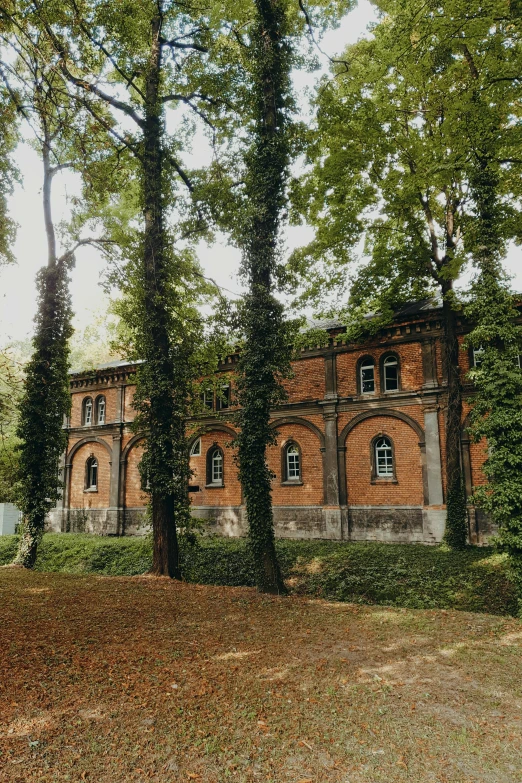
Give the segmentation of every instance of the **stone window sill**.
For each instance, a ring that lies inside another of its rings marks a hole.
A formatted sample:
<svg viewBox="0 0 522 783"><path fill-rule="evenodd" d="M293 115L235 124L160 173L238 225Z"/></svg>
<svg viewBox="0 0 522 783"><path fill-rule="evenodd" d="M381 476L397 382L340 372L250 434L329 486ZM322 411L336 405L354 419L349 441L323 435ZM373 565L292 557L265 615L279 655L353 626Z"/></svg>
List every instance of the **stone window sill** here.
<svg viewBox="0 0 522 783"><path fill-rule="evenodd" d="M220 489L225 487L224 483L220 483L214 482L216 483L209 483L205 485L206 490L207 489Z"/></svg>
<svg viewBox="0 0 522 783"><path fill-rule="evenodd" d="M371 484L373 485L378 484L397 484L399 483L397 479L393 477L388 478L384 477L380 477L376 478L372 478L371 480Z"/></svg>
<svg viewBox="0 0 522 783"><path fill-rule="evenodd" d="M304 481L300 480L285 480L287 481L282 481L281 484L283 486L302 486Z"/></svg>
<svg viewBox="0 0 522 783"><path fill-rule="evenodd" d="M84 493L96 493L98 492L98 488L96 487L92 487L84 489Z"/></svg>

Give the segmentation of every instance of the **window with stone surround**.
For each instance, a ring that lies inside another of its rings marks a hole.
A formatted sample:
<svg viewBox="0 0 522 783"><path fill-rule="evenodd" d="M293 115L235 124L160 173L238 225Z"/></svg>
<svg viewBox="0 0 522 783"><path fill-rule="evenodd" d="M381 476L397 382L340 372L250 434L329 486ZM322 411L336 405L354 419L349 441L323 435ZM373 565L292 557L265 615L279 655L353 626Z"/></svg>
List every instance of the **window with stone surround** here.
<svg viewBox="0 0 522 783"><path fill-rule="evenodd" d="M98 467L98 463L96 458L92 453L91 456L87 459L86 463L85 480L85 491L97 491Z"/></svg>
<svg viewBox="0 0 522 783"><path fill-rule="evenodd" d="M302 484L302 467L301 450L298 444L294 441L289 441L283 446L282 453L282 479L284 484Z"/></svg>
<svg viewBox="0 0 522 783"><path fill-rule="evenodd" d="M93 421L93 401L91 397L87 397L83 400L82 409L82 425L87 426L92 425Z"/></svg>
<svg viewBox="0 0 522 783"><path fill-rule="evenodd" d="M373 358L369 356L365 356L359 360L358 379L358 389L360 394L371 394L375 393L375 363Z"/></svg>

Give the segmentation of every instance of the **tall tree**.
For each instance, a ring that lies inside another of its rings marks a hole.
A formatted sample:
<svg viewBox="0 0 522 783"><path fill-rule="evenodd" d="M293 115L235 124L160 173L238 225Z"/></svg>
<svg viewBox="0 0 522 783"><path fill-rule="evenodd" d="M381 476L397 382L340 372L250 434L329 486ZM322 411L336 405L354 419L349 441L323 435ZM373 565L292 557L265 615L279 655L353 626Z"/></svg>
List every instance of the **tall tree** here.
<svg viewBox="0 0 522 783"><path fill-rule="evenodd" d="M466 130L472 149L469 164L470 193L474 207L474 219L466 241L476 271L467 312L475 327L466 341L479 353L480 361L472 373L476 391L471 416L471 433L475 440L487 443L487 454L483 469L488 483L475 490L475 501L488 513L499 528L497 544L509 554L518 602L518 614L522 616L522 329L519 323L520 296L515 296L503 269L506 240L513 232L513 223L518 224L516 232L520 237L520 219L512 207L519 196L520 152L522 145L516 115L522 96L522 85L518 76L522 62L522 29L507 18L499 18L491 24L482 51L472 51L466 46L465 54L471 83L462 107ZM488 63L483 50L508 50L508 58L497 58L495 74L483 66Z"/></svg>
<svg viewBox="0 0 522 783"><path fill-rule="evenodd" d="M238 369L239 426L238 445L239 476L243 490L249 527L249 540L255 566L258 590L265 592L284 593L285 589L276 556L271 498L271 473L267 463L266 449L274 440L273 432L269 426L271 410L284 396L281 380L290 371L290 339L281 304L274 295L274 280L278 258L279 227L285 199L285 185L289 160L289 140L286 116L291 104L290 91L290 73L292 58L284 0L255 0L256 17L251 33L252 87L254 127L252 145L246 157L246 184L247 206L243 242L243 268L249 287L242 309L242 324L245 338Z"/></svg>
<svg viewBox="0 0 522 783"><path fill-rule="evenodd" d="M38 545L44 530L46 513L56 504L60 490L57 474L58 461L66 446L67 437L62 425L70 405L68 370L68 340L71 334L71 311L68 285L75 252L80 246L103 241L78 237L73 230L66 237L64 250L60 254L56 228L52 214L52 187L55 176L67 167L79 170L85 165L93 135L88 115L77 112L76 107L63 97L63 79L52 63L52 53L24 10L20 8L9 14L3 9L2 21L8 29L3 38L2 66L5 83L14 108L23 119L32 143L40 154L43 166L42 206L47 242L47 263L37 275L38 306L31 358L25 369L24 389L20 403L16 434L19 440L18 471L16 499L24 515L23 533L15 563L30 568L35 563Z"/></svg>
<svg viewBox="0 0 522 783"><path fill-rule="evenodd" d="M457 1L437 10L421 4L393 0L378 4L382 15L370 38L348 48L331 81L322 85L318 100L318 127L310 146L314 167L296 189L296 209L315 225L318 233L312 245L294 255L293 268L312 281L310 292L315 293L321 285L328 291L327 273L336 284L346 278L346 269L354 259L354 244L365 230L368 260L356 275L347 317L360 314L366 309L380 311L381 317L373 322L374 329L390 318L395 308L406 301L440 292L444 316L443 361L447 384L446 443L447 542L456 549L465 545L467 530L465 501L460 452L460 433L462 421L462 380L460 376L456 318L461 307L454 293L454 284L469 257L462 241L473 215L467 164L473 151L463 127L461 96L469 90L469 68L464 44L472 51L482 48L495 8L476 8L470 17L468 7ZM317 263L307 269L310 259L325 262L326 274L318 275ZM491 46L488 66L499 76Z"/></svg>
<svg viewBox="0 0 522 783"><path fill-rule="evenodd" d="M38 3L39 23L58 56L61 70L75 97L106 128L109 135L133 156L133 170L129 177L138 179L141 222L138 242L131 248L126 280L127 296L121 314L129 316L136 357L144 360L137 374L134 404L137 410L136 429L147 437L145 451L140 467L143 483L150 495L153 533L153 574L180 577L176 524L183 526L189 519L188 483L189 469L185 432L195 331L188 326L198 320L194 306L199 280L194 259L181 242L190 234L202 234L206 225L200 211L189 229L180 218L180 200L177 196L178 183L193 193L196 185L180 163L185 141L191 134L190 124L179 126L170 134L166 128L165 107L182 107L215 131L237 70L225 47L220 47L221 38L233 37L231 29L224 29L214 7L203 10L197 5L153 1L92 3L85 0L66 0L56 6ZM97 107L103 102L116 122L112 125ZM216 56L211 66L207 62L211 47ZM175 213L174 231L167 221ZM227 67L218 68L220 57Z"/></svg>

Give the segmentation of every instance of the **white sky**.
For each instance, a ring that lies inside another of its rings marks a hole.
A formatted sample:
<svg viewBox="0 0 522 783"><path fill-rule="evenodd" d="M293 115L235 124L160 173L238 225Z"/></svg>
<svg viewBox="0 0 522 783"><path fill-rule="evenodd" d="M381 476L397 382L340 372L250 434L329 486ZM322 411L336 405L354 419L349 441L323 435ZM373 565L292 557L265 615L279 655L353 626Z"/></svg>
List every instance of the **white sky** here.
<svg viewBox="0 0 522 783"><path fill-rule="evenodd" d="M0 346L15 340L22 340L31 335L36 304L35 274L46 262L46 246L41 199L41 163L36 153L25 144L17 152L17 161L23 177L23 186L17 187L11 202L11 214L20 226L14 251L18 264L0 270ZM84 328L89 322L94 314L103 310L106 298L98 284L104 268L104 260L95 249L87 247L78 250L76 267L73 271L71 288L76 328ZM216 280L218 284L235 292L241 289L237 276L239 253L222 242L209 247L199 246L200 260L206 274ZM374 9L367 0L360 0L357 8L348 15L338 29L327 34L321 43L321 48L332 56L342 51L347 44L355 41L364 34L368 23L374 19ZM67 215L67 197L73 195L75 188L75 177L65 174L56 176L53 203L53 212L56 223ZM513 283L515 290L522 291L522 249L511 248L507 260L507 268L515 277ZM288 250L306 243L312 236L311 228L304 227L291 227L287 229L286 242ZM295 77L296 91L301 94L307 87L312 87L320 75L299 73ZM203 157L207 158L207 150L194 148L189 164L198 165Z"/></svg>

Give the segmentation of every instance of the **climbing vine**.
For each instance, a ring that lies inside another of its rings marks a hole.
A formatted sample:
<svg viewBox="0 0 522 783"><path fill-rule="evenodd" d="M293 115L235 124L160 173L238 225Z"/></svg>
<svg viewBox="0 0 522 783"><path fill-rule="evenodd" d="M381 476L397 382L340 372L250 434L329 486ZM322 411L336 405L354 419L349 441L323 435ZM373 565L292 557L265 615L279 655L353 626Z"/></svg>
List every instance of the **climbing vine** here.
<svg viewBox="0 0 522 783"><path fill-rule="evenodd" d="M62 424L70 408L70 397L68 371L68 340L72 333L68 270L65 261L41 269L37 277L39 297L32 357L26 368L25 387L20 406L17 437L21 440L19 462L19 479L16 491L16 501L23 513L24 520L23 533L15 562L29 568L34 565L38 545L43 535L46 515L55 506L60 494L60 485L57 475L57 465L66 447L67 436Z"/></svg>
<svg viewBox="0 0 522 783"><path fill-rule="evenodd" d="M475 325L467 343L480 352L480 361L472 373L476 391L471 418L471 434L475 441L487 441L487 456L483 468L488 483L475 489L474 500L499 528L498 546L509 554L519 605L519 613L522 614L522 374L519 357L522 352L522 328L517 322L518 313L513 295L502 267L504 244L502 240L502 203L498 196L498 175L492 162L486 159L478 162L472 183L477 212L477 218L474 239L474 257L477 273L472 289L472 300L467 312Z"/></svg>
<svg viewBox="0 0 522 783"><path fill-rule="evenodd" d="M246 185L247 207L242 238L243 272L248 282L248 292L242 305L240 316L244 342L238 369L238 400L241 407L237 419L240 429L237 439L238 449L239 476L243 490L249 526L249 543L255 565L257 586L260 591L279 593L285 590L275 550L271 489L272 475L267 463L266 449L274 440L274 432L269 426L271 409L286 398L281 380L290 372L291 342L289 326L285 321L283 307L274 295L274 284L279 255L278 236L285 197L285 186L289 161L288 112L291 104L289 75L292 61L292 49L288 40L284 0L255 0L256 19L251 38L252 93L254 122L252 143L246 157L247 177Z"/></svg>

